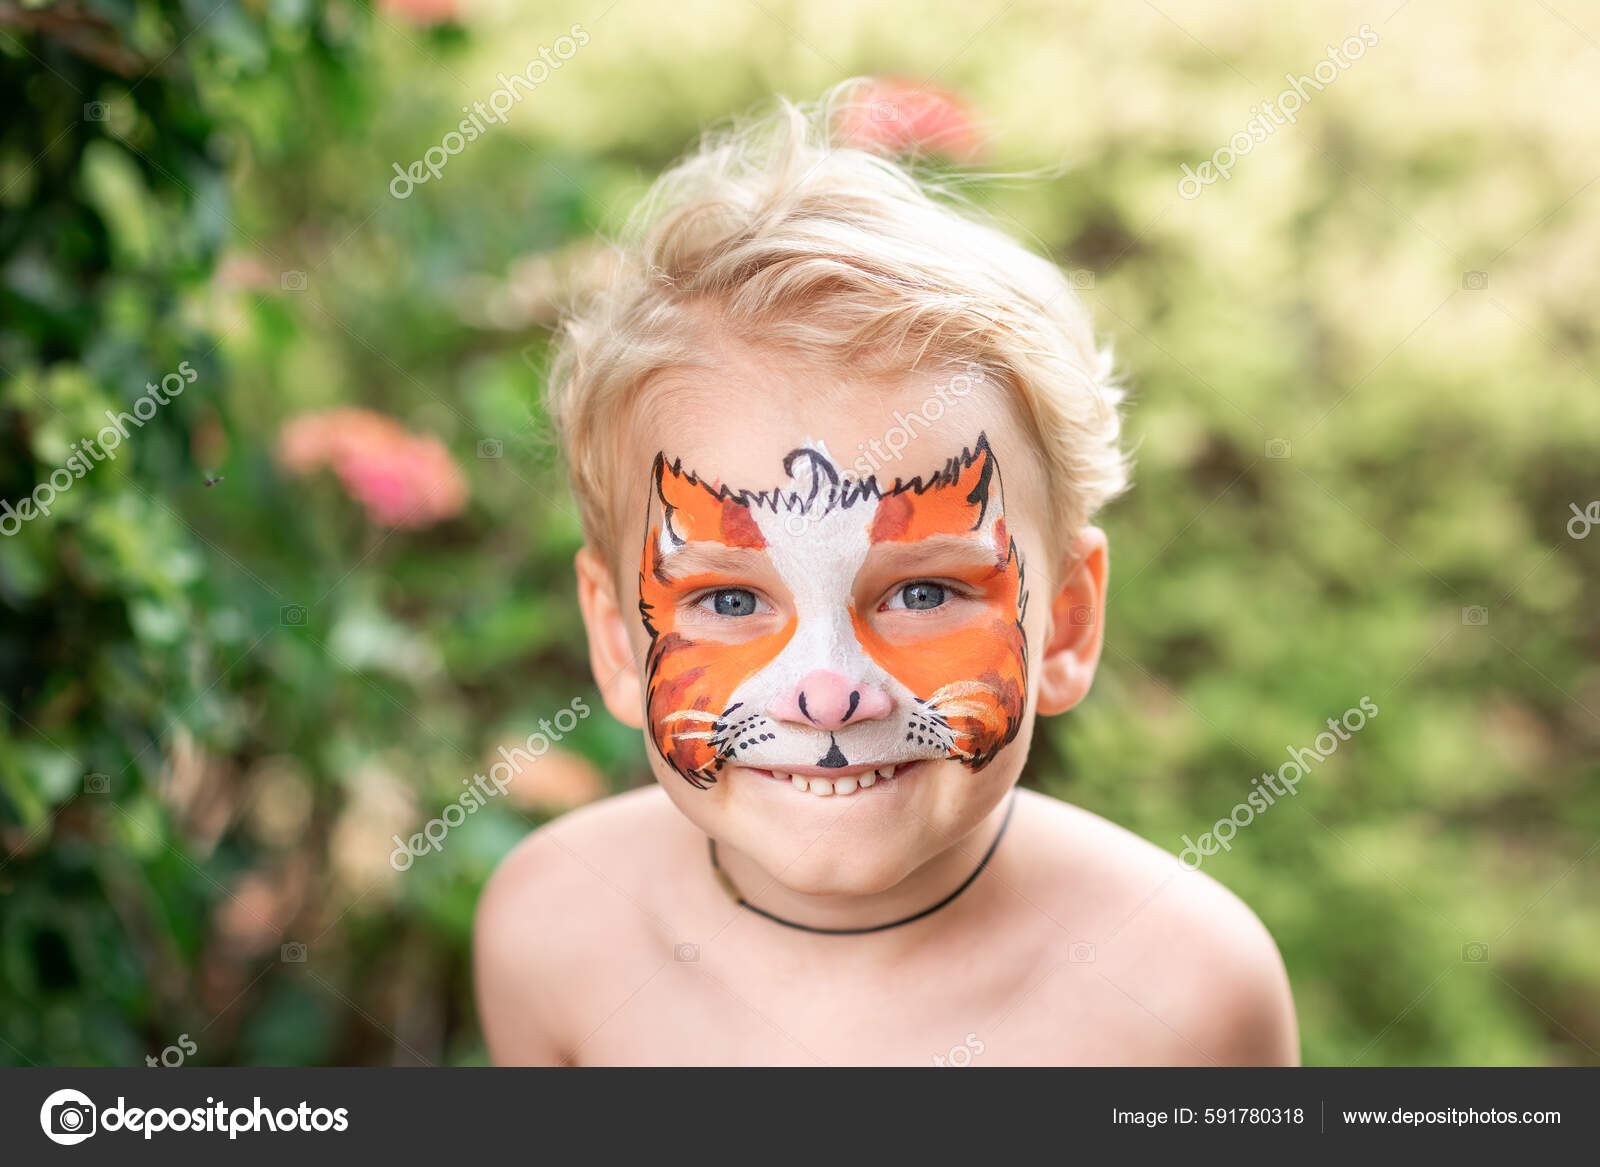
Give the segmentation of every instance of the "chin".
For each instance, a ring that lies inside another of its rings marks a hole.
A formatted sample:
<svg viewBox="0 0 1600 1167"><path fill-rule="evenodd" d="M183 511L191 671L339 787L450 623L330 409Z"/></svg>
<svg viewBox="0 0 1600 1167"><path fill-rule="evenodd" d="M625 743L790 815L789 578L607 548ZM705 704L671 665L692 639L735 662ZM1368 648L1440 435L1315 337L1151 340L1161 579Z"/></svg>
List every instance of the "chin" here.
<svg viewBox="0 0 1600 1167"><path fill-rule="evenodd" d="M756 862L775 881L794 893L818 896L858 896L876 894L893 888L941 848L938 839L927 828L925 816L908 814L901 806L857 804L846 809L842 800L826 808L802 807L783 812L767 806L729 808L732 813L720 817L718 837Z"/></svg>
<svg viewBox="0 0 1600 1167"><path fill-rule="evenodd" d="M864 896L889 891L946 848L949 837L960 833L963 820L978 821L985 812L970 771L952 761L928 760L900 767L894 777L845 796L820 797L797 790L792 783L762 769L734 768L726 777L726 790L711 833L743 852L786 889L800 894Z"/></svg>
<svg viewBox="0 0 1600 1167"><path fill-rule="evenodd" d="M928 759L898 767L892 777L843 795L820 796L798 789L791 779L768 769L731 765L713 786L698 791L670 772L658 775L674 803L701 831L752 859L770 878L793 893L816 896L867 896L889 891L949 846L948 841L975 827L1011 786L1003 767L989 767L979 776L953 760Z"/></svg>
<svg viewBox="0 0 1600 1167"><path fill-rule="evenodd" d="M811 896L869 896L889 891L906 878L923 858L909 852L881 853L874 856L857 856L843 860L833 854L814 858L809 852L798 859L785 863L781 850L768 859L758 846L747 850L775 880L791 892Z"/></svg>

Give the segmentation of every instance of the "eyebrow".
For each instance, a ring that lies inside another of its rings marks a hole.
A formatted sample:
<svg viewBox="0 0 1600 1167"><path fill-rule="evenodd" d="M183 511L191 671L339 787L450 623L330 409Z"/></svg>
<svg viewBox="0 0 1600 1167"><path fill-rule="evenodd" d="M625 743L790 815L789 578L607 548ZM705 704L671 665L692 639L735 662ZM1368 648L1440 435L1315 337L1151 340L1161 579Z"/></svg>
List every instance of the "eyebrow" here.
<svg viewBox="0 0 1600 1167"><path fill-rule="evenodd" d="M661 566L669 578L681 578L688 575L715 573L735 575L750 574L754 568L766 565L768 560L763 552L750 548L737 548L710 541L690 541L668 553Z"/></svg>
<svg viewBox="0 0 1600 1167"><path fill-rule="evenodd" d="M915 567L936 556L944 563L953 566L994 567L996 563L996 553L991 543L975 535L936 534L914 542L881 542L873 545L866 560L876 568L893 567L903 562Z"/></svg>

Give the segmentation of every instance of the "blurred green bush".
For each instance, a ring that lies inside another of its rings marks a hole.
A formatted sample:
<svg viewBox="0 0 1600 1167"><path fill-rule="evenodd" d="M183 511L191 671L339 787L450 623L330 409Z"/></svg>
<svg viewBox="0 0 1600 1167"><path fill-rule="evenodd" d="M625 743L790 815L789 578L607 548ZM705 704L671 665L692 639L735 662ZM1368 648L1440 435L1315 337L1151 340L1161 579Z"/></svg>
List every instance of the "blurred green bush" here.
<svg viewBox="0 0 1600 1167"><path fill-rule="evenodd" d="M1452 24L1397 11L1368 55L1196 199L1179 196L1180 165L1209 159L1267 98L1369 18L1352 5L1305 14L1203 2L1162 14L1067 3L985 17L961 7L614 5L585 28L590 41L509 115L401 200L389 183L569 24L485 7L441 24L439 4L224 0L214 11L168 0L0 8L0 195L0 498L16 503L184 361L195 380L0 547L0 1062L136 1064L189 1036L201 1063L478 1062L485 1056L472 1014L467 940L477 891L501 854L548 813L644 775L639 740L598 715L565 736L542 789L490 803L401 875L389 855L497 755L590 686L569 575L580 533L538 411L544 340L565 280L601 261L592 244L703 124L781 91L804 98L855 72L931 78L963 94L992 130L991 164L1008 171L1065 164L1049 181L986 183L973 196L1074 271L1135 388L1138 488L1105 517L1114 552L1108 647L1096 694L1038 737L1029 780L1177 851L1364 695L1381 713L1205 867L1257 909L1285 952L1311 1063L1594 1063L1600 1060L1600 945L1595 944L1600 540L1576 540L1565 524L1599 494L1595 315L1600 226L1583 160L1597 80L1559 52L1566 31L1535 13L1507 26L1486 2L1462 6ZM334 406L368 408L442 442L466 477L461 513L418 529L374 525L328 474L289 474L276 454L285 421Z"/></svg>

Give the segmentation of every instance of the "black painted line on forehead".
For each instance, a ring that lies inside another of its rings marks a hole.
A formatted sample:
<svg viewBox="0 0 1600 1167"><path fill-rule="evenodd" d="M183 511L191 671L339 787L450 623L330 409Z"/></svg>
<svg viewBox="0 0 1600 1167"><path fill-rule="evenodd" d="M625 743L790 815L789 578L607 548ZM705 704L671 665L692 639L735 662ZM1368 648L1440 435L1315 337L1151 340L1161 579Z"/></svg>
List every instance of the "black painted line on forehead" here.
<svg viewBox="0 0 1600 1167"><path fill-rule="evenodd" d="M866 498L877 500L907 493L919 495L955 484L962 474L981 458L985 463L979 479L966 500L981 507L974 529L979 529L987 518L992 482L1001 483L998 463L984 431L980 433L972 446L945 460L944 466L927 477L897 478L886 492L874 474L859 478L842 473L829 457L807 446L790 451L783 459L783 472L793 479L795 464L805 458L816 472L808 492L775 487L767 490L734 489L726 485L714 486L691 470L684 470L682 457L668 462L663 451L656 455L653 471L656 495L669 513L673 509L661 488L666 473L707 491L715 500L775 513L808 512L827 485L823 514L852 506ZM999 496L1003 503L1003 484Z"/></svg>

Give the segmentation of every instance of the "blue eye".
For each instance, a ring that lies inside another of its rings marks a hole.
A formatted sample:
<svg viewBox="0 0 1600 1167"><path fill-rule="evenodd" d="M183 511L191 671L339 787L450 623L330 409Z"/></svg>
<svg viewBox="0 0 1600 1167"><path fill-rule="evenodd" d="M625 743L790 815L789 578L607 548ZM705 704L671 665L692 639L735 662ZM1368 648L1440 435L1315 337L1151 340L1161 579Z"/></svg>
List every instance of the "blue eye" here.
<svg viewBox="0 0 1600 1167"><path fill-rule="evenodd" d="M719 615L729 617L741 617L754 614L759 606L755 594L745 589L722 589L709 594L700 602Z"/></svg>
<svg viewBox="0 0 1600 1167"><path fill-rule="evenodd" d="M904 608L911 610L928 610L942 606L946 600L946 589L939 584L925 581L919 581L902 588L897 597Z"/></svg>

